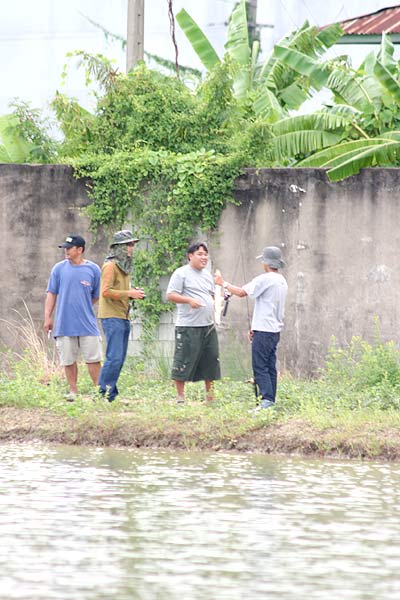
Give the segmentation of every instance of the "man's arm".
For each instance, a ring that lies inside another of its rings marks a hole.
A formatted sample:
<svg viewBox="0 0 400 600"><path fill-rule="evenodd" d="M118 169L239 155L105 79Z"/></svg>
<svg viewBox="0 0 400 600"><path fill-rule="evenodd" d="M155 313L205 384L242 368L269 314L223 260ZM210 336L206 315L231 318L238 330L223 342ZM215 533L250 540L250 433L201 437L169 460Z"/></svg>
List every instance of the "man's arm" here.
<svg viewBox="0 0 400 600"><path fill-rule="evenodd" d="M57 298L57 294L51 292L47 292L45 303L44 325L44 329L47 333L53 330L53 323L52 316L56 303Z"/></svg>
<svg viewBox="0 0 400 600"><path fill-rule="evenodd" d="M103 266L101 281L101 293L102 297L108 298L114 300L116 300L127 297L133 299L142 299L145 297L145 293L143 289L139 288L129 288L125 290L117 289L113 287L114 283L114 263L110 261Z"/></svg>
<svg viewBox="0 0 400 600"><path fill-rule="evenodd" d="M216 275L214 280L216 285L220 285L221 286L225 289L231 294L240 297L244 297L248 295L245 290L241 287L237 286L235 286L227 282L223 279L222 275Z"/></svg>

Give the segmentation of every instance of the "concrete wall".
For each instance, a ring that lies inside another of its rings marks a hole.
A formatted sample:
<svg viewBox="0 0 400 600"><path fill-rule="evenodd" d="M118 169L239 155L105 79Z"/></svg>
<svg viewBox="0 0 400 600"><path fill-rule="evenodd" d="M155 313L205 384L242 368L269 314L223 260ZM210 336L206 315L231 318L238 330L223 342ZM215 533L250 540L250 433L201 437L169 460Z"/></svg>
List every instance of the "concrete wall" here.
<svg viewBox="0 0 400 600"><path fill-rule="evenodd" d="M240 285L261 272L262 268L255 259L265 245L276 245L282 248L287 267L282 271L289 283L285 330L282 335L279 353L281 366L296 374L314 374L322 364L332 336L336 336L340 344L347 344L353 335L360 335L370 340L374 337L374 317L379 317L382 338L400 340L400 274L399 263L400 233L398 224L400 205L400 169L366 169L356 176L338 183L329 182L324 171L317 169L248 170L237 182L235 196L241 205L227 207L223 214L212 247L214 266L218 266L227 280ZM233 328L244 341L247 326L247 300L236 298L231 300L224 328L228 332Z"/></svg>
<svg viewBox="0 0 400 600"><path fill-rule="evenodd" d="M284 270L289 286L285 328L279 350L280 365L295 374L314 374L322 364L331 336L335 335L341 344L348 343L354 334L372 340L374 333L374 317L379 316L382 338L399 341L400 273L398 266L399 232L398 228L400 169L366 169L358 176L333 184L329 182L324 171L311 169L250 169L236 182L235 197L241 204L228 206L222 215L218 230L210 238L211 269L219 268L228 281L241 285L262 271L262 267L255 259L265 245L277 245L282 248L287 266ZM107 249L108 233L103 231L95 245L88 229L89 224L81 209L88 204L84 183L73 179L70 167L56 165L0 165L0 249L3 260L0 311L0 319L10 320L15 317L14 309L24 312L23 301L25 301L36 323L41 323L46 285L50 269L64 255L57 247L67 233L80 233L88 240L87 257L101 264ZM220 332L222 353L226 354L234 348L249 352L246 336L252 307L247 299L233 298ZM159 341L170 349L173 323L168 315L160 327ZM3 344L14 344L13 335L4 322L0 321L0 336ZM137 340L139 326L134 329L132 339ZM131 351L138 350L138 343L134 340Z"/></svg>
<svg viewBox="0 0 400 600"><path fill-rule="evenodd" d="M51 267L65 256L58 246L69 232L83 235L87 242L86 257L101 264L104 257L105 241L101 236L97 244L92 243L92 236L88 230L89 224L87 219L82 213L82 208L89 203L86 193L84 182L74 180L71 167L59 165L24 165L0 164L0 254L2 258L0 305L0 337L2 345L15 345L15 331L7 325L8 321L20 320L20 315L27 316L24 301L33 319L37 324L43 322L44 304L47 283Z"/></svg>

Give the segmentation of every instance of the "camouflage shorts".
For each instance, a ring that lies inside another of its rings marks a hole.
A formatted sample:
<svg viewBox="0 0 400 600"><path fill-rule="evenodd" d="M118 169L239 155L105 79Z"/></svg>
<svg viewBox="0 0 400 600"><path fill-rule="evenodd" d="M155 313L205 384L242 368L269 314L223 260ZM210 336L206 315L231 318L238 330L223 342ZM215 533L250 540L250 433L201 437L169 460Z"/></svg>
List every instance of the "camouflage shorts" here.
<svg viewBox="0 0 400 600"><path fill-rule="evenodd" d="M217 333L214 325L210 325L203 327L187 327L177 326L175 329L175 350L171 376L173 380L186 381L201 381L205 380L212 381L220 379L219 347Z"/></svg>

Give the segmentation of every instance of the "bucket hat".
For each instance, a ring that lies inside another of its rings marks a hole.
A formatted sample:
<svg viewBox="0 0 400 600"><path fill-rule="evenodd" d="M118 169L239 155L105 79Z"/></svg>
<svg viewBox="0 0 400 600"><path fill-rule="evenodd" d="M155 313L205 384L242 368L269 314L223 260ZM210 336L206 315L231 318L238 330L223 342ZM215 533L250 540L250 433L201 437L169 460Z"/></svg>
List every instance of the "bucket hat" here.
<svg viewBox="0 0 400 600"><path fill-rule="evenodd" d="M114 232L113 240L110 245L111 246L133 242L135 243L139 241L139 239L134 236L130 230L122 230L115 233Z"/></svg>
<svg viewBox="0 0 400 600"><path fill-rule="evenodd" d="M256 259L262 259L263 263L268 265L272 268L279 269L284 267L285 263L282 259L282 255L281 251L278 247L270 246L264 248L261 255L257 256Z"/></svg>

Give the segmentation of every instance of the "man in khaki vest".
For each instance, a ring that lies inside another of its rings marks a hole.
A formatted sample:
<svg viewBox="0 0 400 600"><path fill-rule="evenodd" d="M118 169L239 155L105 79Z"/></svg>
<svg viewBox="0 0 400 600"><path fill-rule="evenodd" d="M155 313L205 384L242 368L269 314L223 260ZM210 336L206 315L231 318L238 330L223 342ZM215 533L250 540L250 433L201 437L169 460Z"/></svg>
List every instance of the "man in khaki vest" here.
<svg viewBox="0 0 400 600"><path fill-rule="evenodd" d="M110 246L111 252L106 258L101 271L100 295L98 317L100 318L106 341L106 358L99 377L99 393L106 397L109 402L113 401L118 394L117 382L126 357L130 331L129 313L130 309L130 299L143 299L145 295L144 290L131 287L130 278L132 267L132 257L134 246L139 240L128 230L123 230L115 233Z"/></svg>

